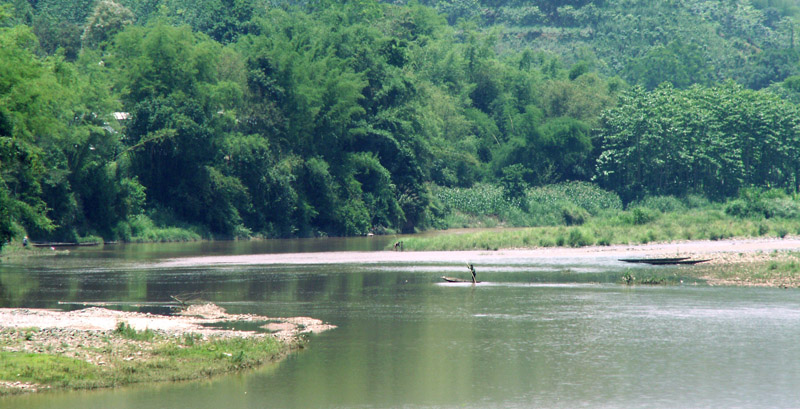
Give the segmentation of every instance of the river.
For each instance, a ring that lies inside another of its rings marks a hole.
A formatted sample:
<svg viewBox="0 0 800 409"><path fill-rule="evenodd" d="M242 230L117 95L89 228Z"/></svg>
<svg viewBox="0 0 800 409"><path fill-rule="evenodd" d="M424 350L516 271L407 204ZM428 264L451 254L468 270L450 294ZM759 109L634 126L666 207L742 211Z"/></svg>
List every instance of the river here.
<svg viewBox="0 0 800 409"><path fill-rule="evenodd" d="M499 261L477 265L479 285L445 284L439 276L470 276L463 262L407 262L268 263L204 262L242 255L382 250L388 238L359 238L109 246L71 251L68 255L13 260L0 263L0 307L83 308L85 303L108 303L111 308L167 313L171 294L214 302L231 312L279 316L311 316L339 326L335 330L311 337L309 346L280 363L257 370L203 381L83 392L59 392L0 399L0 408L120 409L125 408L198 408L202 409L303 408L788 408L800 405L800 299L796 290L761 288L711 287L689 280L670 286L623 286L619 278L632 267L609 257ZM639 267L649 273L680 274L674 267Z"/></svg>

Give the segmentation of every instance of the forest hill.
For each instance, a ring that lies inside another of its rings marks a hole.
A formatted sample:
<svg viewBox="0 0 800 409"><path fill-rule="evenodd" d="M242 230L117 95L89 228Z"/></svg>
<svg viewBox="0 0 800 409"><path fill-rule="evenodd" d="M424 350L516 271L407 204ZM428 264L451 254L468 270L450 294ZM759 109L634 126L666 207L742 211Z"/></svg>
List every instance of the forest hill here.
<svg viewBox="0 0 800 409"><path fill-rule="evenodd" d="M296 6L242 0L229 7L209 1L186 6L179 0L157 9L151 2L14 2L0 7L0 164L0 244L27 234L35 240L166 240L203 238L315 236L407 232L453 225L452 205L439 200L441 190L499 187L504 202L515 204L528 221L534 217L530 189L567 182L591 183L596 190L615 195L626 206L651 196L698 197L721 201L772 189L794 194L798 185L798 135L796 55L786 52L768 62L792 61L779 77L759 75L758 64L732 64L725 57L758 60L746 50L730 53L732 41L746 37L771 56L786 48L784 24L796 18L789 8L773 15L744 2L725 13L713 9L698 20L685 10L657 7L655 20L642 1L640 24L664 23L649 29L681 33L676 27L698 28L703 47L684 42L663 44L640 37L598 36L592 40L597 49L629 51L632 63L615 71L622 55L556 54L572 37L564 34L550 50L512 44L507 30L456 22L458 16L418 4L401 5L372 2L318 2ZM498 18L540 24L628 33L622 2L610 1L573 7L539 8L530 17L511 18L522 10L510 2ZM582 219L587 210L568 205L559 223L568 224ZM704 50L718 57L720 78L701 64ZM654 66L667 67L661 86L645 75ZM114 112L129 112L128 120L116 121ZM736 31L743 26L761 28L751 33Z"/></svg>

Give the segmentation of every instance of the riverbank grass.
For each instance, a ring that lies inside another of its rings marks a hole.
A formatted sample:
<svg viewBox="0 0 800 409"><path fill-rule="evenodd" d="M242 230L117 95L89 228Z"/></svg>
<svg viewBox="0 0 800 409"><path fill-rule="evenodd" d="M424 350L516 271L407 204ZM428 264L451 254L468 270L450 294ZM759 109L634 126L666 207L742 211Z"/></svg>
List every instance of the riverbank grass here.
<svg viewBox="0 0 800 409"><path fill-rule="evenodd" d="M719 240L740 237L771 237L782 238L788 235L800 234L800 219L777 218L761 219L744 219L726 214L722 209L706 208L663 213L644 209L635 209L589 217L582 224L570 226L563 225L508 229L498 229L478 232L443 234L426 237L410 237L404 239L404 249L420 251L485 250L549 247L573 247L641 244L688 240Z"/></svg>
<svg viewBox="0 0 800 409"><path fill-rule="evenodd" d="M34 384L46 388L80 388L85 385L95 384L102 372L89 363L78 359L49 354L14 352L0 352L0 380L8 382ZM0 386L0 395L25 391L20 388L4 387Z"/></svg>
<svg viewBox="0 0 800 409"><path fill-rule="evenodd" d="M278 360L299 344L288 345L269 336L226 337L220 336L206 338L196 334L172 335L150 330L136 331L123 323L115 331L74 331L56 336L46 336L49 330L28 329L0 331L0 396L46 389L91 389L123 386L131 384L199 379L256 367ZM53 339L64 340L53 343Z"/></svg>
<svg viewBox="0 0 800 409"><path fill-rule="evenodd" d="M759 286L792 288L800 286L800 252L777 252L762 253L746 256L732 256L732 260L721 263L697 266L693 269L694 275L704 278L709 284L714 285Z"/></svg>
<svg viewBox="0 0 800 409"><path fill-rule="evenodd" d="M44 247L35 247L31 245L23 246L20 241L13 241L15 242L8 243L0 249L0 261L30 257L53 256L68 254L70 250L62 249L53 249Z"/></svg>

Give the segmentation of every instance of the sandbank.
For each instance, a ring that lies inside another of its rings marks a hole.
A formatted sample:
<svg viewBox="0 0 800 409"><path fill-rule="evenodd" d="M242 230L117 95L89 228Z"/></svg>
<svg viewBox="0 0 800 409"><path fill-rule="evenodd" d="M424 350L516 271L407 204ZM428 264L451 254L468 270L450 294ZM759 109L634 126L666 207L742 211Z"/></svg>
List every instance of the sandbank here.
<svg viewBox="0 0 800 409"><path fill-rule="evenodd" d="M157 267L190 267L200 265L302 265L359 263L364 264L393 263L452 263L463 264L465 259L473 263L496 264L511 264L533 262L545 262L549 259L572 259L578 261L590 261L598 258L611 259L637 257L682 256L704 258L709 258L711 264L728 263L756 259L766 253L800 251L800 236L781 238L766 238L690 241L685 241L628 245L592 246L575 248L557 247L514 249L458 251L428 251L324 252L219 256L207 256L169 259L156 264Z"/></svg>

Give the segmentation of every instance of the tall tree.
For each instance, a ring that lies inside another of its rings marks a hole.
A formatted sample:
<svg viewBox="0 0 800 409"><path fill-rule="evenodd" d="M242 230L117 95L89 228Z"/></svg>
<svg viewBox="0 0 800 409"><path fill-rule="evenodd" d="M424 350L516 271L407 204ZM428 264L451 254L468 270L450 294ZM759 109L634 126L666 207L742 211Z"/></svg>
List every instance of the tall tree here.
<svg viewBox="0 0 800 409"><path fill-rule="evenodd" d="M87 20L81 38L84 47L88 47L93 48L107 43L126 26L134 23L134 15L129 9L111 0L101 0L96 4L92 13Z"/></svg>

